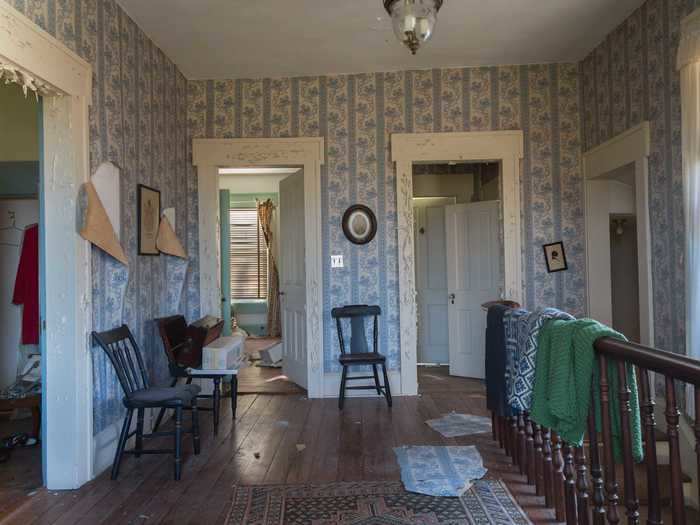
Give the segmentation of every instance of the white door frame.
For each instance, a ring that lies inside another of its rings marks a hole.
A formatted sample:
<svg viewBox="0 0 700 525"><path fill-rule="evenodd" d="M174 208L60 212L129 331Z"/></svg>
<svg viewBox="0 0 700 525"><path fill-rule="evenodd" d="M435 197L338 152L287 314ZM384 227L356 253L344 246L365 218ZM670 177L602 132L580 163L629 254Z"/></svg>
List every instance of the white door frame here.
<svg viewBox="0 0 700 525"><path fill-rule="evenodd" d="M193 139L193 163L197 168L198 182L200 290L201 315L219 315L221 307L220 301L219 242L219 167L277 167L304 166L305 220L305 254L306 272L308 397L323 397L323 348L322 314L323 308L321 202L321 167L324 163L324 139L320 137L308 138L197 139Z"/></svg>
<svg viewBox="0 0 700 525"><path fill-rule="evenodd" d="M507 131L442 133L393 134L391 138L392 160L396 163L397 185L397 211L399 283L401 374L401 394L406 395L417 395L417 327L414 261L415 254L414 249L412 166L414 162L483 161L501 161L502 199L502 213L504 229L504 270L506 298L522 303L522 288L521 271L520 166L523 155L523 134L521 130Z"/></svg>
<svg viewBox="0 0 700 525"><path fill-rule="evenodd" d="M583 154L583 165L585 189L587 311L590 317L611 316L611 283L605 279L593 279L591 275L591 255L594 251L593 247L599 240L591 238L589 224L593 206L593 200L590 195L591 187L589 183L617 169L630 164L634 164L635 178L635 203L637 223L638 266L639 282L640 343L650 346L654 344L654 322L652 286L651 243L649 217L648 159L650 151L650 128L647 120Z"/></svg>
<svg viewBox="0 0 700 525"><path fill-rule="evenodd" d="M92 366L89 334L92 324L90 246L75 230L53 231L44 238L45 259L66 272L66 279L44 283L46 299L42 333L45 351L42 360L43 385L42 416L44 482L49 489L75 489L93 477L92 444ZM21 71L24 77L44 85L50 94L44 95L43 128L44 157L42 191L55 189L75 195L59 209L50 205L43 206L45 232L53 217L77 217L79 187L89 179L89 135L88 112L92 91L92 73L90 65L76 54L5 2L0 2L0 63Z"/></svg>

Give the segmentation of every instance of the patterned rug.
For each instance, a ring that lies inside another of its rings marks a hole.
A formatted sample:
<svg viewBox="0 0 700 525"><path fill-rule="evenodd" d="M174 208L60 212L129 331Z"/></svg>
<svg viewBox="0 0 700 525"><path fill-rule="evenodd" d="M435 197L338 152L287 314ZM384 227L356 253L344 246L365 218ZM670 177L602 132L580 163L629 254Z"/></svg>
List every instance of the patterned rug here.
<svg viewBox="0 0 700 525"><path fill-rule="evenodd" d="M406 492L400 482L342 482L325 484L236 486L225 525L406 525L410 524L421 525L447 524L454 525L533 525L505 485L500 480L479 480L459 498L437 497Z"/></svg>

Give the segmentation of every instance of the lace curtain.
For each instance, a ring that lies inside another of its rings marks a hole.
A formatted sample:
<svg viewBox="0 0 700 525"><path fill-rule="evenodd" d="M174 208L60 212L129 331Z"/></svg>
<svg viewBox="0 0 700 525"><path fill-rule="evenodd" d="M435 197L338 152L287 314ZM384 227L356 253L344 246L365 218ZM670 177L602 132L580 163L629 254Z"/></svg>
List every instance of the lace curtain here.
<svg viewBox="0 0 700 525"><path fill-rule="evenodd" d="M268 305L268 314L267 319L268 331L268 335L272 337L279 337L281 332L280 311L279 284L279 277L277 268L271 248L273 239L272 224L272 220L274 205L272 201L269 199L264 202L258 203L258 214L260 223L268 249L268 291L267 295Z"/></svg>
<svg viewBox="0 0 700 525"><path fill-rule="evenodd" d="M686 239L686 352L691 357L700 358L700 8L683 20L677 60L677 67L680 72L682 127L682 168L684 196ZM692 386L688 385L686 400L686 412L694 417L695 411L693 390Z"/></svg>

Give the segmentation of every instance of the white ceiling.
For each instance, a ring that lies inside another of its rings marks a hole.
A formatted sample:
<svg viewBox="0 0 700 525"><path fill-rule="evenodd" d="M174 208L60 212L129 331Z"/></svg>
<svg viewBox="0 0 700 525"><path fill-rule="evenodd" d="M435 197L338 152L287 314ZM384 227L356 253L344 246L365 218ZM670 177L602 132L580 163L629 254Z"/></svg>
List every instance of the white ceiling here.
<svg viewBox="0 0 700 525"><path fill-rule="evenodd" d="M439 14L436 33L431 41L414 56L394 39L389 18L379 0L118 0L131 17L180 68L186 77L194 79L277 77L490 65L579 61L635 9L642 4L644 0L446 0Z"/></svg>

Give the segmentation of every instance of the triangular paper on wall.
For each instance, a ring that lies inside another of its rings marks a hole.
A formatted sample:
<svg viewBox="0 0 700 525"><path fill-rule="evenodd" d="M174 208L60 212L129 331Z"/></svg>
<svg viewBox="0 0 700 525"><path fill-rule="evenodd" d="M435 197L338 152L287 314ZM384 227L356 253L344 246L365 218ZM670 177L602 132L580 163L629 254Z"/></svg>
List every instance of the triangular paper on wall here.
<svg viewBox="0 0 700 525"><path fill-rule="evenodd" d="M120 243L104 207L98 195L92 182L86 182L84 186L87 196L87 208L83 226L80 232L81 236L127 266L128 266L128 259Z"/></svg>
<svg viewBox="0 0 700 525"><path fill-rule="evenodd" d="M172 227L167 217L163 215L160 221L156 242L156 246L160 252L164 253L185 259L187 259L187 255L182 245Z"/></svg>

